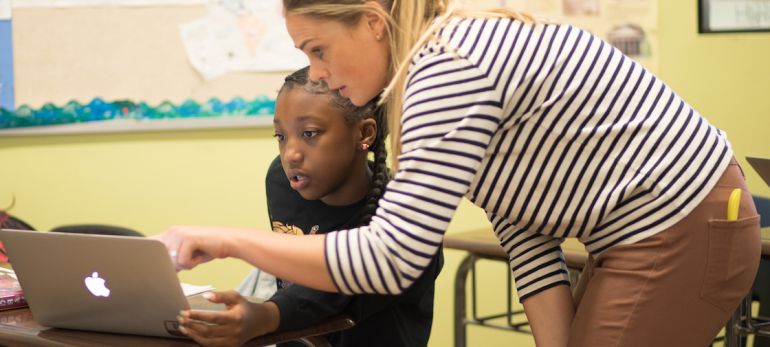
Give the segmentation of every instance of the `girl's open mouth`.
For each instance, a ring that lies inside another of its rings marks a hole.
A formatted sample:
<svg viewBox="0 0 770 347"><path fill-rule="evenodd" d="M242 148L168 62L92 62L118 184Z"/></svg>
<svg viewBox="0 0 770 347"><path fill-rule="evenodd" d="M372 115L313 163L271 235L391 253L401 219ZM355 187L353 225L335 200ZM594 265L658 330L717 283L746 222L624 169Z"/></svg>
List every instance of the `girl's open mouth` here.
<svg viewBox="0 0 770 347"><path fill-rule="evenodd" d="M298 175L294 175L289 177L290 184L292 188L296 190L300 190L306 187L309 182L307 176Z"/></svg>

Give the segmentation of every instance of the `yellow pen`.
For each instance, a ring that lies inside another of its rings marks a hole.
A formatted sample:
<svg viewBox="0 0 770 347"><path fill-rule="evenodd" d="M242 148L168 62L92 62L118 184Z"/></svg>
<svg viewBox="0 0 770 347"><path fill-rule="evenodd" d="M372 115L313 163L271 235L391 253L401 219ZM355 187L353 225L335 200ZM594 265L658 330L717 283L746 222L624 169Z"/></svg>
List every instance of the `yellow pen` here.
<svg viewBox="0 0 770 347"><path fill-rule="evenodd" d="M741 189L736 187L731 193L728 199L727 208L727 220L737 220L738 218L740 204L741 196Z"/></svg>

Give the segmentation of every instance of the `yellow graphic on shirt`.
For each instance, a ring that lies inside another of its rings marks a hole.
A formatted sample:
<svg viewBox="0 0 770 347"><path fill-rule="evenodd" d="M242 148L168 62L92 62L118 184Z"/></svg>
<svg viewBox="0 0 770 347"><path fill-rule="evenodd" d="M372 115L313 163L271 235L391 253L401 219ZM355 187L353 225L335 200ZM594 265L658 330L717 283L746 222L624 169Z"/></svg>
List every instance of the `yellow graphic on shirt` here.
<svg viewBox="0 0 770 347"><path fill-rule="evenodd" d="M277 221L273 221L272 226L273 232L285 234L296 235L304 235L303 231L298 227L297 226L284 224L283 222Z"/></svg>

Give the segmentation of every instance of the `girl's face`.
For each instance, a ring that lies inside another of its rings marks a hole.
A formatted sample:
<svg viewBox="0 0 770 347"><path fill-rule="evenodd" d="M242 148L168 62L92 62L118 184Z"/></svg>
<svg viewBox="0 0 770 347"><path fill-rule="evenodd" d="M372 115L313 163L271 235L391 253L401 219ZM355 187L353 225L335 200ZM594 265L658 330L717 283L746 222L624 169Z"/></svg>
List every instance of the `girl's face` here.
<svg viewBox="0 0 770 347"><path fill-rule="evenodd" d="M298 14L288 14L286 18L287 28L296 46L308 56L310 64L310 80L325 80L331 89L338 90L341 95L350 99L355 106L362 106L382 91L388 83L388 71L390 50L383 20L375 15L364 15L358 23L351 26L333 20L322 20Z"/></svg>
<svg viewBox="0 0 770 347"><path fill-rule="evenodd" d="M304 199L311 200L319 199L330 205L348 205L356 202L365 196L368 189L369 176L366 161L366 151L360 150L360 144L369 140L363 131L362 125L373 123L373 120L363 120L350 124L345 121L345 111L332 105L331 95L309 93L300 87L294 87L280 93L276 102L274 122L275 136L278 141L282 165L292 188L299 192Z"/></svg>

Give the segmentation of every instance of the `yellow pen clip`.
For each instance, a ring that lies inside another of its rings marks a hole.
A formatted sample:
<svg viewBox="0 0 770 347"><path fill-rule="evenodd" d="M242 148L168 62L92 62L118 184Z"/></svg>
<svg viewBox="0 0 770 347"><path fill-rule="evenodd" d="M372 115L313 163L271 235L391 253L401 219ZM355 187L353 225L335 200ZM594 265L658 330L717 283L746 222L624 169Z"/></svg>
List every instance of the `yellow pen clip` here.
<svg viewBox="0 0 770 347"><path fill-rule="evenodd" d="M727 208L727 220L738 220L739 211L741 196L741 189L736 187L731 193L728 199Z"/></svg>

